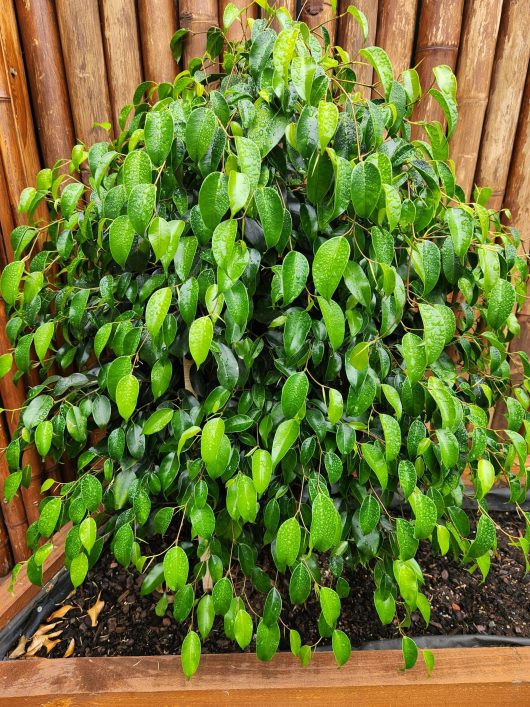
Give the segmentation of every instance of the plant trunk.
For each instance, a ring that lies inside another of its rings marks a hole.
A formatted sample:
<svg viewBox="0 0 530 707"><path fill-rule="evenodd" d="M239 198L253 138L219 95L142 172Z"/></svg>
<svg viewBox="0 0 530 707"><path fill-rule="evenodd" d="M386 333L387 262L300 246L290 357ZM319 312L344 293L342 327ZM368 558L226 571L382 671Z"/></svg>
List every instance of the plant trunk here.
<svg viewBox="0 0 530 707"><path fill-rule="evenodd" d="M378 0L358 0L354 5L365 14L368 22L368 36L365 42L360 25L351 14L347 13L339 19L339 25L338 45L349 53L351 60L360 61L358 53L363 46L374 46L377 30L378 8L379 4ZM352 68L355 72L357 81L356 91L360 92L365 98L369 98L371 94L370 87L373 81L373 67L367 62L360 64L354 64ZM340 0L340 14L345 13L351 3L346 0Z"/></svg>
<svg viewBox="0 0 530 707"><path fill-rule="evenodd" d="M376 44L386 51L393 65L395 76L399 78L402 72L410 67L413 47L416 23L417 0L403 0L399 3L394 0L379 0L379 9Z"/></svg>
<svg viewBox="0 0 530 707"><path fill-rule="evenodd" d="M53 0L16 0L16 10L25 57L39 143L45 165L50 167L59 159L67 158L74 143L74 133L70 105L68 97L61 45Z"/></svg>
<svg viewBox="0 0 530 707"><path fill-rule="evenodd" d="M495 56L488 107L484 127L475 178L475 184L492 188L492 198L487 206L497 209L501 207L508 177L511 157L530 53L528 0L508 0L504 3Z"/></svg>
<svg viewBox="0 0 530 707"><path fill-rule="evenodd" d="M202 56L205 52L207 40L207 32L210 27L219 26L217 0L201 0L201 3L194 0L181 0L179 3L179 22L180 26L190 30L191 34L186 38L183 55L184 63L187 66L191 59ZM215 72L218 68L217 60L214 60L210 66L207 61L208 70Z"/></svg>
<svg viewBox="0 0 530 707"><path fill-rule="evenodd" d="M120 112L124 105L132 103L135 88L142 82L142 71L140 55L136 9L134 0L103 0L100 6L103 31L104 45L115 136L119 134L121 130L118 121Z"/></svg>
<svg viewBox="0 0 530 707"><path fill-rule="evenodd" d="M103 45L97 0L56 0L58 21L76 137L88 145L108 139L108 133L101 127L94 127L94 123L113 120L108 88Z"/></svg>
<svg viewBox="0 0 530 707"><path fill-rule="evenodd" d="M141 38L144 78L158 83L165 82L173 82L178 69L170 48L170 41L178 26L177 20L176 3L172 0L139 0L139 22Z"/></svg>
<svg viewBox="0 0 530 707"><path fill-rule="evenodd" d="M416 65L424 95L421 101L416 105L412 116L415 121L422 120L429 122L436 120L444 124L445 120L442 111L434 99L426 93L434 81L433 68L441 64L448 65L451 69L455 69L460 37L464 0L447 0L443 3L438 0L422 0L414 65ZM418 126L412 126L412 137L423 137L423 130Z"/></svg>

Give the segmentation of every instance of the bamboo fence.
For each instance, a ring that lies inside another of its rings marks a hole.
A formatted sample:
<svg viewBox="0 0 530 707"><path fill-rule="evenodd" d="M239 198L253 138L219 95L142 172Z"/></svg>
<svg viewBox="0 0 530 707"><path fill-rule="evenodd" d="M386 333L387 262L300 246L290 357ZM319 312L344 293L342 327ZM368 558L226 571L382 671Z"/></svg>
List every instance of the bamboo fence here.
<svg viewBox="0 0 530 707"><path fill-rule="evenodd" d="M67 158L76 139L89 145L108 136L106 128L94 123L111 123L110 134L119 134L118 118L121 107L131 101L135 86L143 80L170 81L191 59L204 53L208 28L221 25L228 0L1 0L0 30L0 268L12 256L9 233L20 220L17 208L19 192L32 183L40 166L52 166L58 158ZM474 183L493 187L493 206L510 208L526 249L530 242L530 82L527 76L530 50L530 14L526 0L356 0L370 23L366 45L377 44L388 52L397 78L408 67L417 65L425 94L433 81L432 67L443 62L451 66L457 74L460 119L450 145L462 188L471 196ZM66 459L59 467L43 463L32 449L24 461L32 466L32 483L8 504L0 502L0 577L15 562L26 558L25 531L36 515L42 479L46 476L58 480L73 479L73 468ZM329 0L270 0L270 5L287 6L291 14L304 20L323 39L322 28L354 58L363 44L362 32L347 9L349 0L338 0L338 19ZM28 382L13 384L11 376L0 379L0 406L8 411L22 407ZM230 41L250 34L247 19L259 17L261 10L245 0L235 0L234 4L245 11L229 30ZM371 88L376 78L370 66L356 64L357 88L364 96L378 95L378 87ZM0 449L6 447L17 425L18 413L0 413ZM174 61L170 47L171 36L179 27L189 29L180 68ZM413 118L443 120L437 105L426 95ZM521 320L522 332L515 345L530 351L529 321L530 307L525 307ZM0 353L9 347L4 333L5 311L0 302ZM8 470L4 455L0 455L0 499ZM217 59L208 69L216 71Z"/></svg>

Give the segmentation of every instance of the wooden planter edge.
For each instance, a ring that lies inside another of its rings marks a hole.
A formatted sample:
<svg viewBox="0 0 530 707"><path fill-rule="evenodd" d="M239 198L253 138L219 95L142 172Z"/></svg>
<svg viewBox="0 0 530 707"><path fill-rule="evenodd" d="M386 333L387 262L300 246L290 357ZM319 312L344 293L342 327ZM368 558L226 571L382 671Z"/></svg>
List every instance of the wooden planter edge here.
<svg viewBox="0 0 530 707"><path fill-rule="evenodd" d="M203 655L197 675L187 683L180 670L180 660L177 656L47 659L31 659L23 661L6 661L0 664L0 694L9 706L42 704L87 706L124 705L130 707L149 704L217 705L284 704L322 705L331 700L338 704L366 704L375 707L399 704L416 705L459 705L473 702L486 705L530 704L530 652L530 648L437 649L433 651L436 661L434 673L429 677L421 660L413 670L403 673L401 651L355 651L346 665L338 670L332 653L316 653L310 666L304 669L291 654L281 653L269 663L262 663L252 654Z"/></svg>

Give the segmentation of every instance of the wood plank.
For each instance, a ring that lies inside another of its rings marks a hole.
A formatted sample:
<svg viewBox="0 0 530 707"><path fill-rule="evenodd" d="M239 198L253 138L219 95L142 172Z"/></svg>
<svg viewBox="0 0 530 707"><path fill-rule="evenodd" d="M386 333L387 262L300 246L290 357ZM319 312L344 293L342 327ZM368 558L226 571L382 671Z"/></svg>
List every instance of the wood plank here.
<svg viewBox="0 0 530 707"><path fill-rule="evenodd" d="M239 17L230 27L227 33L227 39L230 41L244 41L250 39L251 31L248 22L249 19L257 19L258 15L258 7L256 3L249 6L248 0L233 0L232 4L242 11ZM229 4L229 0L219 0L219 25L223 27L223 19L225 8Z"/></svg>
<svg viewBox="0 0 530 707"><path fill-rule="evenodd" d="M402 72L411 67L412 54L417 16L417 0L402 0L398 2L394 0L379 0L379 8L376 44L386 51L393 65L395 76L399 78ZM373 97L378 97L376 93Z"/></svg>
<svg viewBox="0 0 530 707"><path fill-rule="evenodd" d="M200 705L320 705L331 703L335 706L356 704L380 707L405 704L409 707L441 706L479 704L483 707L530 704L530 648L435 649L436 665L430 678L420 660L412 671L401 672L402 659L400 651L376 651L354 652L349 662L338 670L332 653L324 652L316 654L309 668L302 669L297 659L286 653L278 655L269 663L261 663L251 654L204 655L196 677L187 683L180 671L179 658L172 656L104 658L37 659L0 663L0 694L10 707L39 704L88 706L123 705L130 707L149 704Z"/></svg>
<svg viewBox="0 0 530 707"><path fill-rule="evenodd" d="M180 0L178 5L179 9L179 22L180 26L190 30L190 35L186 38L183 55L183 68L187 68L191 59L198 57L202 57L206 49L207 37L207 33L211 26L219 26L217 0L202 0L198 3L197 0ZM217 71L218 67L218 63L215 59L210 65L207 61L206 65L210 71Z"/></svg>
<svg viewBox="0 0 530 707"><path fill-rule="evenodd" d="M0 580L0 630L39 593L42 588L32 584L27 577L25 566L19 573L13 594L8 592L10 577ZM45 562L43 570L43 585L47 582L60 570L64 563L64 543L72 523L68 523L65 527L53 536L54 548Z"/></svg>
<svg viewBox="0 0 530 707"><path fill-rule="evenodd" d="M323 43L322 27L325 27L329 34L331 46L335 44L337 24L336 13L333 9L331 2L324 0L302 0L300 15L300 19L307 24L309 28L313 30L318 38Z"/></svg>
<svg viewBox="0 0 530 707"><path fill-rule="evenodd" d="M365 14L368 24L368 35L365 42L359 24L351 14L346 11L350 4L349 0L341 0L339 7L341 13L347 13L338 20L338 44L349 53L351 60L360 61L358 53L363 46L371 46L375 45L378 17L378 0L357 0L355 6ZM371 85L373 81L373 68L368 62L352 65L357 79L356 91L360 92L365 98L369 98L371 94Z"/></svg>
<svg viewBox="0 0 530 707"><path fill-rule="evenodd" d="M489 100L485 119L480 152L475 177L475 185L492 187L492 198L487 206L498 209L502 206L510 165L511 153L516 131L530 54L530 15L527 0L507 0L504 3L493 68Z"/></svg>
<svg viewBox="0 0 530 707"><path fill-rule="evenodd" d="M114 134L118 135L120 131L118 120L121 109L126 105L132 103L135 89L142 82L142 72L138 34L138 25L135 0L103 0L100 5L105 54L113 121Z"/></svg>
<svg viewBox="0 0 530 707"><path fill-rule="evenodd" d="M173 57L170 47L170 41L177 28L177 18L176 3L172 0L139 0L139 17L144 75L145 79L154 81L158 83L165 82L172 82L178 72L178 66Z"/></svg>

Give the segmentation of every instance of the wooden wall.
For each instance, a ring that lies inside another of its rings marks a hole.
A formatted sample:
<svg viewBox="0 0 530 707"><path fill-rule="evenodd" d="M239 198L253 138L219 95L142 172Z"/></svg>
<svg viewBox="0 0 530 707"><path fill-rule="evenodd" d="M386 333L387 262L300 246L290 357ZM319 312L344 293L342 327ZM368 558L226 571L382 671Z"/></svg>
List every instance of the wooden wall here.
<svg viewBox="0 0 530 707"><path fill-rule="evenodd" d="M145 79L170 82L179 68L174 62L168 42L179 27L191 29L184 52L183 63L204 51L208 27L221 23L227 0L1 0L0 25L0 268L12 254L8 235L19 219L17 208L18 194L26 185L32 185L38 168L52 165L59 158L68 158L75 139L90 144L107 136L94 122L117 123L120 107L131 100L135 86ZM530 0L356 0L370 22L368 44L377 43L388 52L397 74L416 64L425 90L433 80L432 67L442 63L449 64L457 75L460 119L450 147L460 182L469 196L475 182L493 188L492 206L509 208L526 244L530 242L530 84L527 74L530 50ZM0 576L27 554L24 541L26 528L35 518L42 478L68 475L68 469L44 468L35 454L27 459L33 469L33 484L10 504L0 503ZM337 20L329 2L320 0L269 0L271 4L285 5L312 27L326 26L331 37L353 55L363 45L360 30L349 14ZM0 382L1 408L20 407L24 399L24 386L3 378ZM16 416L0 412L0 448L5 447L16 426ZM429 97L418 106L417 119L442 119L437 106ZM368 96L373 78L371 66L358 71L363 93ZM4 309L0 301L0 349L6 350ZM8 471L4 457L0 455L0 498ZM230 39L241 36L243 28L236 23L230 30ZM247 17L258 17L259 7L247 8ZM351 2L338 0L338 10L343 13ZM234 1L243 8L250 4L245 0Z"/></svg>

